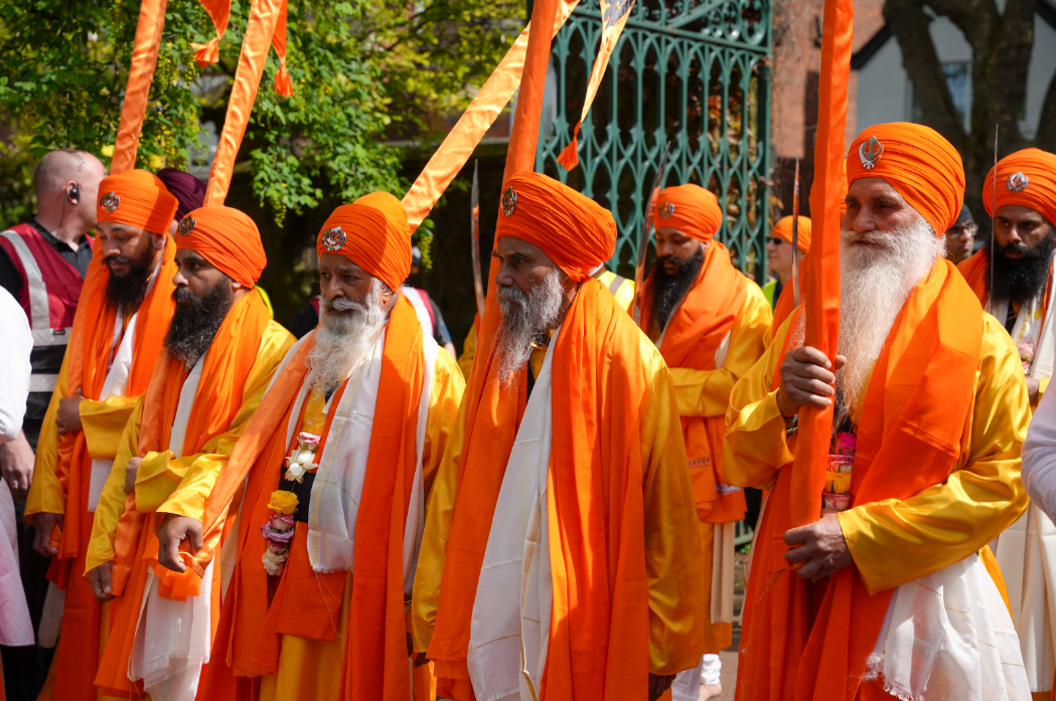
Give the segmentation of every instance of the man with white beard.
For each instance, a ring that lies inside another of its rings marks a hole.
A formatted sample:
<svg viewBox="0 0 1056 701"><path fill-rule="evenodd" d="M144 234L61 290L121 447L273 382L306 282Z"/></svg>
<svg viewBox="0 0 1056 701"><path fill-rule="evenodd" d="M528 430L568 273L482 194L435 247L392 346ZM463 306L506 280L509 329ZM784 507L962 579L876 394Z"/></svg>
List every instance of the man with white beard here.
<svg viewBox="0 0 1056 701"><path fill-rule="evenodd" d="M819 350L803 346L803 311L799 308L778 331L765 357L735 386L727 416L726 471L731 483L770 489L749 562L738 684L738 699L827 698L837 689L839 699L1021 699L1030 694L1016 635L1001 593L1004 585L986 544L1023 514L1027 502L1019 478L1019 458L1030 410L1017 352L998 322L984 312L969 287L944 258L942 233L956 220L963 199L963 168L954 148L933 130L913 124L886 124L867 128L853 143L847 160L849 187L841 237L841 295L839 353L832 364ZM819 521L793 529L790 504L796 492L791 469L799 408L834 404L836 415Z"/></svg>
<svg viewBox="0 0 1056 701"><path fill-rule="evenodd" d="M409 272L411 257L407 218L397 198L377 192L336 209L324 225L317 242L321 303L319 327L291 349L205 504L204 519L174 521L160 538L159 561L177 570L192 566L198 572L213 557L229 504L245 488L235 549L221 553L221 564L234 563L210 663L200 688L200 698L230 698L231 691L213 667L228 664L237 681L239 699L411 699L410 646L406 616L425 519L425 504L460 403L464 384L454 359L423 332L412 305L396 292ZM177 544L189 538L192 548L172 561Z"/></svg>

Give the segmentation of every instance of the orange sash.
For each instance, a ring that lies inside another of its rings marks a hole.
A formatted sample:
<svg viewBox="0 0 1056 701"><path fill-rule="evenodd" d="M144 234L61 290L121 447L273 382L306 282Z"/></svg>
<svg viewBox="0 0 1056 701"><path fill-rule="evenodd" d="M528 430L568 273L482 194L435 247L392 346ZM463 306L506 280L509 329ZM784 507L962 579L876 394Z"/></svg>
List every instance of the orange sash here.
<svg viewBox="0 0 1056 701"><path fill-rule="evenodd" d="M720 243L713 240L708 247L703 265L697 279L673 314L663 334L659 349L669 367L699 370L715 370L715 354L733 326L744 305L746 290L744 276L733 266L728 250ZM697 510L701 520L716 523L727 523L743 519L746 507L743 492L739 491L723 495L716 488L717 484L725 482L722 470L722 442L725 432L725 416L706 417L690 416L681 418L682 427ZM656 273L655 267L645 284L642 296L642 329L652 329L653 283Z"/></svg>
<svg viewBox="0 0 1056 701"><path fill-rule="evenodd" d="M356 523L355 571L340 700L406 699L410 695L403 585L403 535L417 458L416 441L419 401L425 380L421 328L411 304L402 296L392 311L386 333L379 386L376 406L364 487ZM266 506L272 491L280 487L280 468L287 448L286 429L307 370L305 361L314 339L309 336L277 375L260 409L254 416L206 502L205 523L207 535L222 525L223 515L244 484L247 497L239 523L238 561L223 610L215 644L217 655L226 648L226 661L237 676L262 676L277 672L280 627L272 628L270 636L264 622L269 609L267 576L261 562L265 546L259 530L272 514ZM213 553L206 548L190 564L201 569ZM298 592L285 602L296 617Z"/></svg>
<svg viewBox="0 0 1056 701"><path fill-rule="evenodd" d="M116 530L112 587L116 597L111 608L112 629L96 679L97 685L126 694L131 688L128 678L128 664L137 627L147 579L147 566L153 567L162 596L176 600L198 595L201 577L191 568L179 574L157 564L158 542L155 534L162 517L156 512L143 513L136 510L135 492L128 496ZM234 304L219 328L203 361L202 374L188 421L182 451L184 457L200 453L208 442L227 430L241 408L245 383L256 361L262 336L270 319L269 311L258 290L252 289ZM172 426L188 370L182 362L173 360L163 353L157 360L150 382L143 399L138 455L166 450L169 445ZM214 592L214 604L219 605L219 587Z"/></svg>
<svg viewBox="0 0 1056 701"><path fill-rule="evenodd" d="M911 294L895 322L876 364L860 411L851 488L854 506L889 499L903 500L946 480L961 454L974 401L975 374L979 367L982 336L982 309L969 287L947 261L939 261ZM869 597L855 567L842 569L825 582L815 619L808 618L808 583L798 578L785 562L783 536L793 523L792 500L797 496L787 464L779 472L756 538L753 571L748 587L738 685L741 698L750 701L778 698L805 700L854 699L886 613L892 589Z"/></svg>
<svg viewBox="0 0 1056 701"><path fill-rule="evenodd" d="M640 352L641 334L601 283L591 278L583 283L553 343L552 382L553 433L548 481L548 509L553 587L553 612L542 694L546 699L548 687L558 690L549 698L566 700L644 698L647 694L649 654L649 617L645 563L640 426L649 390ZM452 527L445 560L436 625L427 656L435 662L438 695L471 700L467 656L476 588L501 483L526 402L524 374L509 391L499 388L496 362L488 344L481 344L487 351L477 356L467 397L466 426Z"/></svg>

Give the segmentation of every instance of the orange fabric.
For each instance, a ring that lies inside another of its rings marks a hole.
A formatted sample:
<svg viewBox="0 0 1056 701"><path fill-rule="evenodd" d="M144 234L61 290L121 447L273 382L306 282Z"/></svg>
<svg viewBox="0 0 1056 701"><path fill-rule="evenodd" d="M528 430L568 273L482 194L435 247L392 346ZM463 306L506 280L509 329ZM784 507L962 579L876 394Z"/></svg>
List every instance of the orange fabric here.
<svg viewBox="0 0 1056 701"><path fill-rule="evenodd" d="M848 152L846 161L848 185L861 178L879 177L885 180L929 223L938 236L943 235L956 221L963 203L965 179L961 157L954 147L933 129L914 123L887 123L866 128L853 142ZM874 160L869 160L870 142L874 138L881 144L879 155ZM817 214L812 205L812 214Z"/></svg>
<svg viewBox="0 0 1056 701"><path fill-rule="evenodd" d="M393 291L397 290L410 273L411 253L409 229L403 208L395 197L386 193L371 193L350 204L342 205L335 209L323 225L317 238L316 246L318 254L333 253L347 257L372 276L381 280Z"/></svg>
<svg viewBox="0 0 1056 701"><path fill-rule="evenodd" d="M260 84L270 45L275 41L277 53L281 43L280 68L276 76L276 88L279 93L287 96L293 92L285 66L286 0L255 0L251 5L242 47L224 122L208 181L208 186L204 202L205 206L222 205L229 189L235 163L245 132ZM280 90L278 84L283 78L285 82Z"/></svg>
<svg viewBox="0 0 1056 701"><path fill-rule="evenodd" d="M985 306L988 302L989 292L988 287L989 257L984 248L956 265L958 269L980 301Z"/></svg>
<svg viewBox="0 0 1056 701"><path fill-rule="evenodd" d="M554 699L645 698L648 680L649 642L643 520L641 447L638 429L646 386L639 347L640 333L604 287L594 279L583 282L554 340L551 399L553 419L548 508L553 584L553 615L542 695ZM489 352L478 354L467 391L466 426L451 533L446 553L436 625L428 652L435 665L439 694L452 693L459 699L472 698L466 662L476 587L501 483L526 400L524 374L510 390L500 388L495 357Z"/></svg>
<svg viewBox="0 0 1056 701"><path fill-rule="evenodd" d="M376 406L363 494L356 523L355 576L349 615L350 640L347 645L340 699L402 699L410 694L403 592L403 535L416 461L416 440L419 400L425 380L421 328L411 304L401 297L391 314L386 333L381 375ZM269 606L267 575L261 564L265 543L258 530L272 514L266 506L271 493L280 483L280 466L286 450L286 428L307 370L304 360L314 341L309 337L276 377L260 409L251 420L232 457L206 501L204 521L208 534L219 527L227 508L248 478L246 506L242 508L239 528L238 561L223 610L215 648L217 656L226 648L227 662L237 676L259 676L275 673L278 661L277 635L286 629L276 626L274 635L262 635ZM195 566L202 569L214 551L206 547ZM335 396L323 434L324 443L338 402ZM295 612L300 593L288 602Z"/></svg>
<svg viewBox="0 0 1056 701"><path fill-rule="evenodd" d="M811 221L809 217L799 216L798 233L798 249L801 254L805 254L809 251L811 239ZM771 236L782 239L791 245L792 242L793 216L785 216L776 223L771 231Z"/></svg>
<svg viewBox="0 0 1056 701"><path fill-rule="evenodd" d="M663 331L658 347L669 367L699 370L714 370L716 352L733 326L744 304L746 292L743 275L733 266L728 249L713 240L708 246L704 263L696 281L686 294ZM722 470L722 441L725 434L724 415L710 417L682 416L681 422L698 514L702 520L717 523L726 523L743 519L746 507L743 492L739 491L724 495L718 492L717 485L725 482ZM660 335L653 325L653 292L657 271L655 267L644 286L641 296L642 328L654 339Z"/></svg>
<svg viewBox="0 0 1056 701"><path fill-rule="evenodd" d="M294 94L292 82L290 78L287 66L287 22L288 0L283 0L275 30L272 37L272 45L275 49L279 64L273 83L273 88L277 94L290 98Z"/></svg>
<svg viewBox="0 0 1056 701"><path fill-rule="evenodd" d="M136 169L105 177L100 183L97 216L97 222L114 222L157 234L166 234L175 216L179 203L156 176L144 170Z"/></svg>
<svg viewBox="0 0 1056 701"><path fill-rule="evenodd" d="M634 3L608 0L599 0L599 12L602 23L602 31L599 48L592 68L580 117L573 129L571 141L557 158L557 162L566 170L570 171L578 165L578 136L583 122L586 118L597 92L609 66L609 60L631 13ZM616 15L617 11L622 11L622 15Z"/></svg>
<svg viewBox="0 0 1056 701"><path fill-rule="evenodd" d="M190 249L200 254L212 265L245 287L251 287L256 283L265 267L267 260L258 228L250 217L239 210L223 206L212 206L193 210L180 222L175 239L178 250Z"/></svg>
<svg viewBox="0 0 1056 701"><path fill-rule="evenodd" d="M940 260L911 294L895 322L876 363L858 417L857 448L850 487L854 506L889 499L904 500L946 479L959 458L973 405L974 379L979 366L982 337L982 307L949 262ZM783 534L796 524L793 499L798 494L796 472L784 466L770 495L755 542L752 574L747 589L738 686L745 701L781 698L822 700L853 699L886 613L893 589L869 597L855 567L844 568L823 582L812 584L798 578L784 560ZM808 596L812 601L818 593L816 616L808 614ZM912 475L890 467L913 463ZM796 438L791 450L798 455L803 438ZM903 393L893 385L912 388Z"/></svg>
<svg viewBox="0 0 1056 701"><path fill-rule="evenodd" d="M983 202L988 214L993 215L992 209L995 203L998 209L1005 205L1021 205L1037 211L1050 223L1056 223L1056 155L1036 148L1028 148L1013 153L1001 159L988 173L984 181L983 192ZM996 167L997 193L994 198L994 167Z"/></svg>
<svg viewBox="0 0 1056 701"><path fill-rule="evenodd" d="M203 44L192 43L192 48L196 49L195 60L203 68L218 61L219 55L219 43L226 31L228 25L230 13L230 0L198 0L209 15L217 35Z"/></svg>
<svg viewBox="0 0 1056 701"><path fill-rule="evenodd" d="M714 194L696 184L687 183L679 186L666 188L660 192L655 211L652 213L654 229L672 228L689 237L705 242L712 240L721 226L723 219L723 213Z"/></svg>
<svg viewBox="0 0 1056 701"><path fill-rule="evenodd" d="M581 282L590 278L590 273L613 255L616 235L616 225L609 211L571 188L551 178L529 171L518 173L506 181L503 187L504 204L497 223L495 241L511 235L539 247L564 272L575 281ZM513 193L514 206L508 206L510 189Z"/></svg>
<svg viewBox="0 0 1056 701"><path fill-rule="evenodd" d="M789 283L783 286L773 311L773 319L771 328L775 330L780 328L783 323L791 314L794 310L794 289L790 281ZM800 274L800 284L802 290L803 282L803 273L801 269Z"/></svg>
<svg viewBox="0 0 1056 701"><path fill-rule="evenodd" d="M110 174L118 174L134 168L151 85L153 80L165 19L167 0L144 0L141 4L133 46L128 78L126 86L110 169Z"/></svg>
<svg viewBox="0 0 1056 701"><path fill-rule="evenodd" d="M116 531L112 589L117 598L111 604L112 631L96 676L96 684L124 696L133 688L128 678L129 661L147 581L147 568L152 566L162 597L179 600L199 594L201 577L190 568L181 575L157 564L159 544L155 534L163 516L156 512L142 513L136 510L135 493L128 497ZM244 385L257 357L261 339L270 319L270 313L259 292L252 290L237 301L225 317L204 359L201 379L187 425L182 454L193 455L201 452L209 441L227 430L242 405ZM158 359L143 401L138 455L167 450L182 388L189 371L183 363L163 355ZM215 533L210 547L218 547L219 534Z"/></svg>
<svg viewBox="0 0 1056 701"><path fill-rule="evenodd" d="M520 34L421 172L403 199L412 232L421 224L450 183L466 164L480 141L493 124L520 84L532 25L528 24ZM552 26L551 36L556 35L580 0L562 0Z"/></svg>

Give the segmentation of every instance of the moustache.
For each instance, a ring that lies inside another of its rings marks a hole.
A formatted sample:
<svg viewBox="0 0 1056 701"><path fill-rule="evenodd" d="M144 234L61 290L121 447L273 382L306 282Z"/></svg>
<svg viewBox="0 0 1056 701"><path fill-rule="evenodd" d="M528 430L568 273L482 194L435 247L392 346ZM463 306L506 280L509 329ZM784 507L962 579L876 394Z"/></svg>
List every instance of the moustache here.
<svg viewBox="0 0 1056 701"><path fill-rule="evenodd" d="M1030 256L1033 250L1025 245L1013 243L1011 242L1005 245L995 247L995 252L1000 255L1006 256L1010 253L1015 253L1024 256Z"/></svg>
<svg viewBox="0 0 1056 701"><path fill-rule="evenodd" d="M345 297L332 299L322 299L322 306L328 311L334 311L343 312L366 309L365 305Z"/></svg>
<svg viewBox="0 0 1056 701"><path fill-rule="evenodd" d="M200 302L199 298L187 287L176 287L173 291L171 297L174 302L179 305L195 305Z"/></svg>
<svg viewBox="0 0 1056 701"><path fill-rule="evenodd" d="M125 256L118 254L112 254L112 255L105 257L103 262L107 265L110 265L114 263L118 263L128 265L132 263L131 259Z"/></svg>

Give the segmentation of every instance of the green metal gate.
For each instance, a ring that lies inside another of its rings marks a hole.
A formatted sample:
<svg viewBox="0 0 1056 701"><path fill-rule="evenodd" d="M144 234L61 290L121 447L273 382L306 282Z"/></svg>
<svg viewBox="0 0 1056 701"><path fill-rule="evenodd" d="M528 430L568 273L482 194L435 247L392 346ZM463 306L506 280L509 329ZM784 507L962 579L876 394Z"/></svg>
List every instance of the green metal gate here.
<svg viewBox="0 0 1056 701"><path fill-rule="evenodd" d="M580 166L568 174L555 162L581 112L586 82L597 51L601 28L598 0L583 0L556 38L551 59L551 79L556 75L556 114L545 114L535 169L559 178L613 210L620 232L612 264L624 274L633 274L638 235L655 169L666 144L670 144L666 185L695 182L715 192L727 216L718 238L731 248L736 265L759 280L765 276L769 160L771 0L638 0L609 64L605 79L579 137Z"/></svg>

